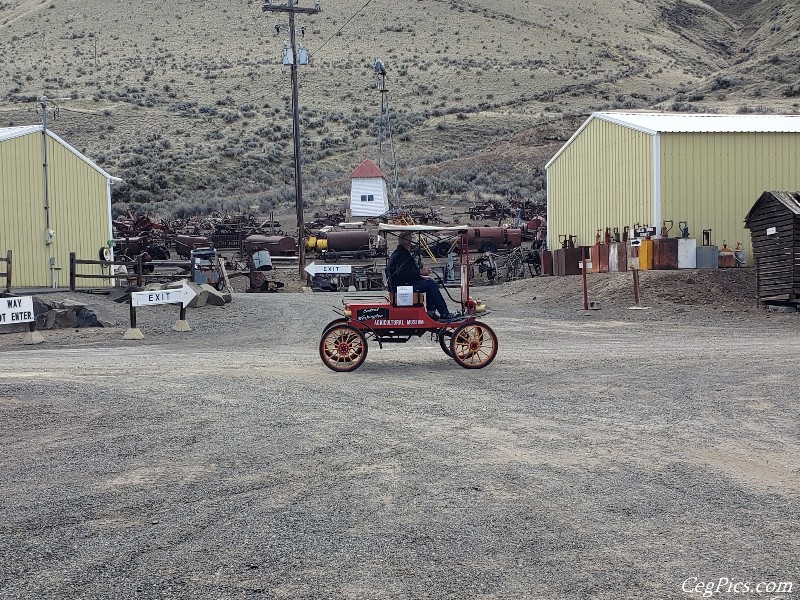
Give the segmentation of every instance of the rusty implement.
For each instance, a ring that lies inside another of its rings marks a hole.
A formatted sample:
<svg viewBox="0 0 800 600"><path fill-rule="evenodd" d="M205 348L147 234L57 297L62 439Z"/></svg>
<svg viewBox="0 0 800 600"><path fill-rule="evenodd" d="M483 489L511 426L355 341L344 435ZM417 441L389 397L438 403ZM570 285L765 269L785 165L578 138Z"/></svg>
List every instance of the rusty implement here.
<svg viewBox="0 0 800 600"><path fill-rule="evenodd" d="M286 285L282 282L275 280L272 272L256 271L249 272L249 279L250 285L246 292L277 292Z"/></svg>

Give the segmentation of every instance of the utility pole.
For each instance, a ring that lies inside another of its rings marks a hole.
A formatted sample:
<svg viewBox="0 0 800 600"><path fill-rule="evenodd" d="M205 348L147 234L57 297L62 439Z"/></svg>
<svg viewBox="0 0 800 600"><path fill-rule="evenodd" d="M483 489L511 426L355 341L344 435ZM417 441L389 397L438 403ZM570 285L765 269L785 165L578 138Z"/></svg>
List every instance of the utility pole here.
<svg viewBox="0 0 800 600"><path fill-rule="evenodd" d="M296 201L298 236L299 277L301 281L305 281L307 275L305 271L305 251L303 201L301 171L301 161L299 119L299 99L297 73L298 59L298 53L296 45L295 18L296 13L307 14L316 14L321 11L320 0L315 0L314 8L305 8L297 6L296 0L287 0L287 5L273 6L270 0L264 0L262 7L262 12L284 12L289 14L290 48L284 50L283 63L290 64L292 92L292 107L294 150ZM308 53L304 52L305 65L308 61Z"/></svg>

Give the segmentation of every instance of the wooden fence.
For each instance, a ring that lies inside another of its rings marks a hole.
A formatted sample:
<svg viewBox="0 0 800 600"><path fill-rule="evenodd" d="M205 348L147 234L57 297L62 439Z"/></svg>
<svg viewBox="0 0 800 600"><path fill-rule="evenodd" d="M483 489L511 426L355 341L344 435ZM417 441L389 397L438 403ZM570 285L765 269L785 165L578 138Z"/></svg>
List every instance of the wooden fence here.
<svg viewBox="0 0 800 600"><path fill-rule="evenodd" d="M191 261L143 261L142 256L138 256L136 260L130 261L109 261L78 259L73 251L70 255L70 273L69 277L70 291L77 291L77 279L103 279L123 282L127 285L143 286L148 279L162 279L177 280L191 277ZM109 266L109 274L78 274L78 265L94 265ZM184 269L187 273L166 273L160 272L144 273L145 266L176 268ZM113 266L125 266L128 273L120 274L113 272Z"/></svg>
<svg viewBox="0 0 800 600"><path fill-rule="evenodd" d="M0 262L5 262L5 271L0 273L0 277L5 277L5 287L4 289L5 293L10 293L12 282L12 250L8 249L5 258L0 257Z"/></svg>

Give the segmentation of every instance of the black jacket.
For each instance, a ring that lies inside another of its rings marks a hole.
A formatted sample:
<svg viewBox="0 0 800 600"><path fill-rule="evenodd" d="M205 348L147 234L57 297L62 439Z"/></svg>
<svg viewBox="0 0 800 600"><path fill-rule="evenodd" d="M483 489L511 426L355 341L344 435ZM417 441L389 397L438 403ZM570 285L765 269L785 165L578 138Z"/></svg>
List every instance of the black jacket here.
<svg viewBox="0 0 800 600"><path fill-rule="evenodd" d="M388 262L387 269L387 276L391 287L395 292L397 286L404 286L411 285L420 279L420 269L410 252L402 245L398 245L392 254Z"/></svg>

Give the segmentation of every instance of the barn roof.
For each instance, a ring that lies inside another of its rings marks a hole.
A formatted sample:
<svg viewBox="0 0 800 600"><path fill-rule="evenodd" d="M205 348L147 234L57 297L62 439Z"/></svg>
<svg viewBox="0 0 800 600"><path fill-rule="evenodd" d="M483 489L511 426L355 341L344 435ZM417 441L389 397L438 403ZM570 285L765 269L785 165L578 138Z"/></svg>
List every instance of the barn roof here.
<svg viewBox="0 0 800 600"><path fill-rule="evenodd" d="M0 128L0 142L36 132L41 132L43 126L24 126Z"/></svg>
<svg viewBox="0 0 800 600"><path fill-rule="evenodd" d="M547 169L572 142L593 120L598 119L653 135L666 133L800 133L800 115L756 115L655 113L594 112L546 164Z"/></svg>
<svg viewBox="0 0 800 600"><path fill-rule="evenodd" d="M87 157L50 130L48 128L47 135L56 141L79 158L112 182L120 182L122 179L112 176ZM35 133L41 133L43 129L43 125L33 125L29 126L23 126L0 128L0 142Z"/></svg>
<svg viewBox="0 0 800 600"><path fill-rule="evenodd" d="M800 193L796 192L780 191L765 191L754 204L749 211L744 220L748 224L752 216L757 210L763 201L770 197L775 198L795 215L800 215Z"/></svg>
<svg viewBox="0 0 800 600"><path fill-rule="evenodd" d="M369 159L366 159L351 173L351 179L360 178L381 178L386 179L386 175L381 170L374 162Z"/></svg>
<svg viewBox="0 0 800 600"><path fill-rule="evenodd" d="M769 133L779 132L800 133L800 115L753 115L707 114L659 113L625 113L601 112L591 116L597 118L652 134L659 133L722 133L741 132L750 133L754 132Z"/></svg>

